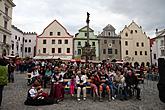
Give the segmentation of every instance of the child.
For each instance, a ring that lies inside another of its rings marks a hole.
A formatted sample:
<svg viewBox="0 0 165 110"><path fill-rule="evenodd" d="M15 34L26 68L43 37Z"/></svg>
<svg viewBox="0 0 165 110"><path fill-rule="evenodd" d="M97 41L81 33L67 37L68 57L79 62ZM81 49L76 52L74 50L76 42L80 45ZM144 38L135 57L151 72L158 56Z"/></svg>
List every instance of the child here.
<svg viewBox="0 0 165 110"><path fill-rule="evenodd" d="M70 92L71 96L74 96L75 83L75 76L73 75L71 76L70 85Z"/></svg>

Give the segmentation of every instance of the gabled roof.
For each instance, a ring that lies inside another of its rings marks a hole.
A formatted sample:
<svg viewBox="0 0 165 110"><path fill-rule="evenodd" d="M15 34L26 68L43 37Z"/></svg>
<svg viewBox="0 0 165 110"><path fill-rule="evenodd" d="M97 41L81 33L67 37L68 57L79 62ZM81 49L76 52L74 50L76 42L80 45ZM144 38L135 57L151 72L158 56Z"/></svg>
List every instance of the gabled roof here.
<svg viewBox="0 0 165 110"><path fill-rule="evenodd" d="M124 28L121 32L124 32L122 31L126 29L126 28L130 31L131 31L130 28L130 26L134 24L139 28L141 28L141 26L139 27L134 21L133 19L132 22L127 26L126 24Z"/></svg>
<svg viewBox="0 0 165 110"><path fill-rule="evenodd" d="M79 32L84 32L83 30L88 27L86 26L82 27L84 28L79 29ZM94 30L89 27L89 32L94 32ZM86 33L87 30L85 30Z"/></svg>
<svg viewBox="0 0 165 110"><path fill-rule="evenodd" d="M105 31L115 31L116 29L110 24L109 24L104 28L102 29Z"/></svg>
<svg viewBox="0 0 165 110"><path fill-rule="evenodd" d="M65 31L67 34L71 36L67 31L65 27L60 24L57 20L55 20L49 24L43 31L39 36L40 36L44 33L47 28L55 22L59 24Z"/></svg>
<svg viewBox="0 0 165 110"><path fill-rule="evenodd" d="M138 28L140 28L134 21L133 19L131 23L128 27L128 29L131 25L135 24Z"/></svg>
<svg viewBox="0 0 165 110"><path fill-rule="evenodd" d="M156 38L161 37L164 33L165 35L165 29L162 30L156 33L160 33L156 36Z"/></svg>

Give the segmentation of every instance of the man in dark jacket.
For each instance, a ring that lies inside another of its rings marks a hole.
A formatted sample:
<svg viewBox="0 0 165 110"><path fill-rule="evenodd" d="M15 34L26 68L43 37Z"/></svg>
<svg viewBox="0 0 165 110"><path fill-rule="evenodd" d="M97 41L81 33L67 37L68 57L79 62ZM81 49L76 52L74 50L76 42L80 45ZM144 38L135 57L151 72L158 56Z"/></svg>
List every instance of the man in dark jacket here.
<svg viewBox="0 0 165 110"><path fill-rule="evenodd" d="M9 83L11 80L13 84L14 81L14 72L15 68L14 64L12 60L10 60L10 62L8 66L8 79Z"/></svg>
<svg viewBox="0 0 165 110"><path fill-rule="evenodd" d="M134 72L132 70L128 70L128 71L125 77L126 87L129 95L132 96L133 92L132 94L131 88L132 89L137 91L136 98L139 100L141 100L140 95L140 88L138 86L138 79Z"/></svg>

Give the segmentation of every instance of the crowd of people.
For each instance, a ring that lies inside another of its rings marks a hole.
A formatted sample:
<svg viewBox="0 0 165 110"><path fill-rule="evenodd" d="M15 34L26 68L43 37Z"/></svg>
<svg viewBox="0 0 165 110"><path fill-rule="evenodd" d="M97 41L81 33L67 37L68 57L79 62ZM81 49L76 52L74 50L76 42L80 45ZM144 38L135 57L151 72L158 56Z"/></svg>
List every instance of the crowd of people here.
<svg viewBox="0 0 165 110"><path fill-rule="evenodd" d="M103 101L103 97L109 101L117 99L123 100L127 100L135 96L137 100L141 100L140 94L139 81L137 74L137 72L143 75L144 74L144 70L146 70L145 66L143 63L141 66L137 65L132 66L132 64L130 63L125 63L121 64L105 62L95 63L70 62L66 62L59 60L56 61L52 60L34 60L30 59L32 60L28 60L28 62L23 62L27 64L24 64L18 65L17 69L23 71L21 72L26 71L32 75L30 77L27 84L31 86L28 92L27 99L25 102L26 105L38 105L58 103L60 101L64 100L65 88L66 86L69 87L69 92L72 97L77 94L77 101L80 101L82 95L82 100L86 100L87 98L87 87L90 87L90 93L94 100L99 99L99 101ZM44 92L42 88L50 88L50 92L48 93ZM24 67L20 66L24 65Z"/></svg>

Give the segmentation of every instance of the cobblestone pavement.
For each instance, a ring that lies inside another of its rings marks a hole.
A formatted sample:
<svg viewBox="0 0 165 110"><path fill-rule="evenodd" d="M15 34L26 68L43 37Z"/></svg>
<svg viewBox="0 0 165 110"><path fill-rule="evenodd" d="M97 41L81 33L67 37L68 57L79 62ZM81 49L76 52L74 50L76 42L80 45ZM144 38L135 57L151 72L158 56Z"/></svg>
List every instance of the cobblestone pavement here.
<svg viewBox="0 0 165 110"><path fill-rule="evenodd" d="M117 100L109 102L105 100L106 101L100 102L99 101L93 102L94 101L90 98L89 98L85 101L83 101L77 102L75 97L75 99L70 98L70 96L66 96L65 100L64 101L57 104L45 106L25 106L24 104L25 98L26 100L27 91L29 87L26 85L25 74L21 74L17 73L16 75L15 73L15 83L10 83L6 86L5 87L3 93L3 98L1 110L165 110L165 104L161 102L160 101L158 97L158 92L156 86L157 83L152 81L145 81L145 84L140 86L142 90L142 97L141 95L142 100L140 101L139 101L134 98L127 101L123 101Z"/></svg>

